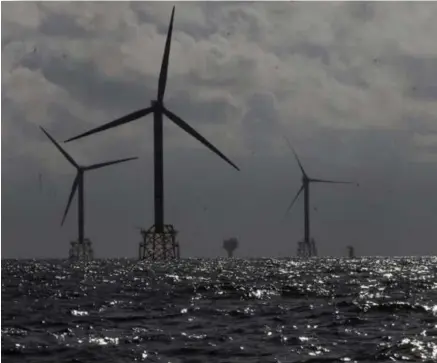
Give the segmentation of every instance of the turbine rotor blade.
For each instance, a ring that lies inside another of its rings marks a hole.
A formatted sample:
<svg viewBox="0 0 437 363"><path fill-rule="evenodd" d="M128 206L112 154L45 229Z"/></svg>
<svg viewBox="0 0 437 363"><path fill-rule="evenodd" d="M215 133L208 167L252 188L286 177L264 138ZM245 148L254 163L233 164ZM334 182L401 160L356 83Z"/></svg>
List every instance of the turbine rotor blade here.
<svg viewBox="0 0 437 363"><path fill-rule="evenodd" d="M291 144L286 136L284 134L284 137L286 141L289 148L293 154L302 172L306 177L307 175L297 155L297 154Z"/></svg>
<svg viewBox="0 0 437 363"><path fill-rule="evenodd" d="M138 159L138 157L133 157L129 158L126 158L112 161L95 164L94 164L90 166L84 167L84 170L93 170L97 169L111 165L128 161Z"/></svg>
<svg viewBox="0 0 437 363"><path fill-rule="evenodd" d="M79 166L69 154L60 146L57 142L44 128L40 126L41 129L45 134L51 141L56 147L65 157L71 164L77 168L79 168Z"/></svg>
<svg viewBox="0 0 437 363"><path fill-rule="evenodd" d="M303 190L304 189L304 185L303 184L297 193L294 198L291 202L285 213L284 217L286 216L291 209L295 202L298 198L300 194Z"/></svg>
<svg viewBox="0 0 437 363"><path fill-rule="evenodd" d="M71 138L65 141L66 143L92 134L112 128L138 119L147 115L153 111L154 107L153 106L147 108L138 110L127 115L105 124L101 126L88 131L77 136Z"/></svg>
<svg viewBox="0 0 437 363"><path fill-rule="evenodd" d="M181 128L189 134L195 138L228 163L236 169L241 170L214 146L195 130L184 121L180 118L170 111L163 107L162 110L165 115L172 121Z"/></svg>
<svg viewBox="0 0 437 363"><path fill-rule="evenodd" d="M74 180L71 191L69 197L67 205L62 219L61 226L63 225L70 207L71 203L78 186L79 180L79 172L78 172Z"/></svg>
<svg viewBox="0 0 437 363"><path fill-rule="evenodd" d="M175 7L173 6L168 32L166 40L163 58L159 77L158 90L158 101L163 101L166 85L168 72L169 58L170 53L171 41L173 26Z"/></svg>
<svg viewBox="0 0 437 363"><path fill-rule="evenodd" d="M359 184L354 182L346 181L334 181L330 180L316 179L312 179L312 178L308 180L311 182L327 183L336 184L357 184L355 185L359 186Z"/></svg>

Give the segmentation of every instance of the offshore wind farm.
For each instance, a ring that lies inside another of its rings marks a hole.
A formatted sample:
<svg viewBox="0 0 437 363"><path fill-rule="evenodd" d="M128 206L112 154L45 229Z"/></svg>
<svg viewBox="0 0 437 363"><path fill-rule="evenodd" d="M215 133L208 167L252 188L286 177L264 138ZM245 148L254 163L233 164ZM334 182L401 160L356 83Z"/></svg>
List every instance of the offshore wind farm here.
<svg viewBox="0 0 437 363"><path fill-rule="evenodd" d="M2 358L10 363L85 362L299 362L437 362L437 308L435 247L437 199L435 76L436 63L437 3L189 2L173 6L163 2L5 2L2 6ZM283 211L293 196L283 219Z"/></svg>
<svg viewBox="0 0 437 363"><path fill-rule="evenodd" d="M144 107L112 121L67 139L66 142L80 139L131 122L148 115L153 115L153 177L154 181L153 218L154 222L150 228L140 228L141 241L138 247L138 259L149 259L156 260L176 259L180 257L181 247L180 243L176 238L178 232L173 224L166 223L164 219L164 137L163 121L165 116L237 170L240 169L227 156L179 116L171 110L164 102L164 97L167 85L175 14L175 7L172 8L170 20L166 33L163 55L158 79L158 85L156 98L152 100L150 106ZM288 145L294 155L302 174L302 185L287 209L287 215L302 192L304 196L304 218L303 229L304 235L302 240L297 242L297 257L316 257L318 254L316 242L310 234L310 184L317 183L344 184L352 184L354 183L311 178L307 175L296 153L287 140ZM82 182L85 169L79 168L68 202L64 215L64 220L75 192L78 191L78 245L83 246L85 239L84 232L83 189ZM348 246L346 255L354 255L349 241L345 241L343 247ZM31 56L36 56L40 50L35 45L30 52ZM38 173L38 179L39 189L42 194L42 174ZM232 256L236 247L225 247L228 252L228 256ZM295 242L291 242L292 250L296 246ZM25 60L28 55L21 57L20 61ZM57 142L56 147L64 153ZM68 59L64 53L61 58ZM52 142L52 138L43 130ZM294 255L289 249L288 255ZM207 208L203 210L207 215ZM179 64L177 58L175 64ZM87 255L78 252L79 255ZM256 118L256 114L251 115ZM75 143L76 147L80 144Z"/></svg>
<svg viewBox="0 0 437 363"><path fill-rule="evenodd" d="M237 170L241 170L232 161L181 118L164 106L164 96L167 83L173 27L175 11L175 7L173 7L170 19L158 81L157 100L151 100L151 106L137 110L103 125L70 138L65 141L66 143L132 122L153 113L154 177L154 224L148 229L140 229L142 240L139 245L138 254L139 259L155 260L180 259L180 245L176 238L178 232L173 225L164 223L164 183L163 116L167 116L173 122ZM309 183L354 184L351 182L337 181L309 178L304 169L296 153L287 139L287 144L294 155L302 173L302 185L295 197L287 209L286 215L303 190L304 194L304 239L297 244L297 256L302 258L317 257L316 241L310 237L310 208L309 204L310 192ZM224 240L224 247L227 251L229 257L233 257L233 252L239 244L236 239ZM84 219L79 212L79 245L83 246L83 233L80 221ZM79 192L79 204L81 206L80 198L81 192ZM78 181L83 179L80 175ZM73 188L70 199L74 192ZM66 210L68 211L69 203Z"/></svg>

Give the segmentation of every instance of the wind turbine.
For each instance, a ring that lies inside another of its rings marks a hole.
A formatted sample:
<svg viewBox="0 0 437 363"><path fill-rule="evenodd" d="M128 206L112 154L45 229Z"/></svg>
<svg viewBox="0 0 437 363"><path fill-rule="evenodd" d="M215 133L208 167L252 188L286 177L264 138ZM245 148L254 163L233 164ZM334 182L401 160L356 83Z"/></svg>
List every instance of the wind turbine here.
<svg viewBox="0 0 437 363"><path fill-rule="evenodd" d="M164 233L164 197L163 182L164 178L163 173L163 115L166 116L178 126L191 135L224 160L238 170L240 169L215 147L183 120L164 106L164 96L166 85L168 70L171 40L175 7L173 6L164 52L159 78L158 86L157 99L151 101L151 106L131 113L101 126L69 139L64 142L68 142L133 121L152 113L154 117L154 201L155 233Z"/></svg>
<svg viewBox="0 0 437 363"><path fill-rule="evenodd" d="M73 183L66 208L62 219L61 226L63 225L67 215L70 205L75 194L76 190L78 190L78 226L79 244L83 246L84 240L84 175L85 171L88 171L97 169L111 165L131 160L138 159L137 157L126 158L102 163L95 164L88 166L82 166L78 165L75 161L58 143L42 126L41 129L56 147L65 157L76 169L77 173Z"/></svg>
<svg viewBox="0 0 437 363"><path fill-rule="evenodd" d="M342 184L355 184L358 186L360 185L357 183L346 181L336 181L310 178L304 169L295 151L286 137L284 137L297 162L302 173L302 184L300 188L294 198L291 202L285 214L287 215L303 190L304 194L304 243L311 251L310 236L310 183L319 183ZM315 246L312 247L315 249Z"/></svg>

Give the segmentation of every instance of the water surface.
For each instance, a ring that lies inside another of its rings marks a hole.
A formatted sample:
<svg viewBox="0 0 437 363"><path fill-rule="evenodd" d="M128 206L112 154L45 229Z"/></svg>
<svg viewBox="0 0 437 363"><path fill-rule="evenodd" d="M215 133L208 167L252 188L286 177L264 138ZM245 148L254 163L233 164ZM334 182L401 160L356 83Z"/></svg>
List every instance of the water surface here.
<svg viewBox="0 0 437 363"><path fill-rule="evenodd" d="M211 260L191 259L168 263L138 263L132 260L97 260L87 264L71 264L64 260L2 260L2 359L6 362L238 362L391 362L396 361L437 362L437 258L400 258L322 259L306 260L289 259L227 260Z"/></svg>

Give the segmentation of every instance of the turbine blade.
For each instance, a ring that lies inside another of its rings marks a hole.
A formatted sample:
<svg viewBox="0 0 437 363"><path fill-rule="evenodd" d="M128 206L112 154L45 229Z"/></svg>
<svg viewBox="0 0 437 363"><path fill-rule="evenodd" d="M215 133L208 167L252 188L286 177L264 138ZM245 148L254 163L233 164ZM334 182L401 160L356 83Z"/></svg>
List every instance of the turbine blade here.
<svg viewBox="0 0 437 363"><path fill-rule="evenodd" d="M307 175L297 155L297 154L291 144L286 136L284 134L284 137L286 141L289 148L293 154L302 172L306 177Z"/></svg>
<svg viewBox="0 0 437 363"><path fill-rule="evenodd" d="M63 225L67 215L70 206L76 190L77 190L79 179L79 173L78 173L75 178L73 183L71 191L69 197L67 205L62 219L61 226Z"/></svg>
<svg viewBox="0 0 437 363"><path fill-rule="evenodd" d="M154 110L153 106L147 108L138 110L120 118L96 128L95 128L77 136L71 138L63 142L69 142L92 134L112 128L121 125L135 120L147 115Z"/></svg>
<svg viewBox="0 0 437 363"><path fill-rule="evenodd" d="M214 146L210 143L201 135L190 126L187 123L170 111L163 107L162 111L165 115L177 125L192 136L202 143L212 151L236 169L241 170L223 154Z"/></svg>
<svg viewBox="0 0 437 363"><path fill-rule="evenodd" d="M304 189L304 185L303 184L297 193L294 198L291 202L285 213L284 217L286 216L291 209L295 202L298 198L300 194L303 190Z"/></svg>
<svg viewBox="0 0 437 363"><path fill-rule="evenodd" d="M309 179L310 182L328 183L337 184L357 184L355 185L359 186L359 184L354 182L346 181L334 181L330 180L316 179Z"/></svg>
<svg viewBox="0 0 437 363"><path fill-rule="evenodd" d="M78 164L77 164L71 156L60 146L57 142L44 128L40 126L41 129L45 134L52 142L57 148L65 157L71 164L77 168L79 168Z"/></svg>
<svg viewBox="0 0 437 363"><path fill-rule="evenodd" d="M159 77L158 90L158 101L163 101L166 85L168 72L169 58L170 53L171 41L173 26L175 7L173 6L168 32L166 40L163 58Z"/></svg>
<svg viewBox="0 0 437 363"><path fill-rule="evenodd" d="M138 157L133 157L129 158L121 159L118 160L101 163L91 165L91 166L84 167L84 170L93 170L97 169L111 165L128 161L138 159Z"/></svg>

